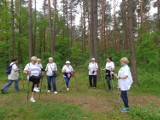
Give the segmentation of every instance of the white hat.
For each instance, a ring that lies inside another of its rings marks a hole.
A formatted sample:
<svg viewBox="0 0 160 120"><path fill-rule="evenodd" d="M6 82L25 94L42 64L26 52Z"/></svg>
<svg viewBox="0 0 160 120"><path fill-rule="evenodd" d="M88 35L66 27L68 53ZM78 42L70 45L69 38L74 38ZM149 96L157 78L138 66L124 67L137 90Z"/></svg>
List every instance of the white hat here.
<svg viewBox="0 0 160 120"><path fill-rule="evenodd" d="M95 58L91 58L91 61L95 61Z"/></svg>
<svg viewBox="0 0 160 120"><path fill-rule="evenodd" d="M66 61L66 64L70 64L71 62L70 61Z"/></svg>

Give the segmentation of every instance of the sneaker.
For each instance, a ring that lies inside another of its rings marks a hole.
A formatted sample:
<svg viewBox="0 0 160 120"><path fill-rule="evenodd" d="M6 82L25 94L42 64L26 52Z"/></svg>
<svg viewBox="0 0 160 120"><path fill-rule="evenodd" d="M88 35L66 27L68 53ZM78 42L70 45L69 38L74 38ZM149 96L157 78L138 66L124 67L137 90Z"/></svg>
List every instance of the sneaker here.
<svg viewBox="0 0 160 120"><path fill-rule="evenodd" d="M124 113L129 112L129 108L121 108L120 111Z"/></svg>
<svg viewBox="0 0 160 120"><path fill-rule="evenodd" d="M50 90L48 90L48 93L50 93Z"/></svg>
<svg viewBox="0 0 160 120"><path fill-rule="evenodd" d="M93 89L96 89L96 87L93 87Z"/></svg>
<svg viewBox="0 0 160 120"><path fill-rule="evenodd" d="M69 88L67 88L67 91L69 91Z"/></svg>
<svg viewBox="0 0 160 120"><path fill-rule="evenodd" d="M1 89L2 94L5 94L7 92L5 90Z"/></svg>
<svg viewBox="0 0 160 120"><path fill-rule="evenodd" d="M35 103L36 102L33 97L30 99L30 102Z"/></svg>
<svg viewBox="0 0 160 120"><path fill-rule="evenodd" d="M58 94L58 92L56 91L53 92L54 94Z"/></svg>
<svg viewBox="0 0 160 120"><path fill-rule="evenodd" d="M40 92L40 90L36 87L32 90L35 92Z"/></svg>

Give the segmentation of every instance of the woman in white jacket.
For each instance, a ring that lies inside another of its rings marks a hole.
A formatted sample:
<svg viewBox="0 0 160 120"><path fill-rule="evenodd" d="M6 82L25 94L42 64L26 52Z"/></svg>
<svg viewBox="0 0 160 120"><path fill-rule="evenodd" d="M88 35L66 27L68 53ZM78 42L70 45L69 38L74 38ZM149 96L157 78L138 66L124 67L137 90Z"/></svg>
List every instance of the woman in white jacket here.
<svg viewBox="0 0 160 120"><path fill-rule="evenodd" d="M48 59L49 63L47 65L45 70L46 72L47 79L48 91L49 93L51 90L51 84L52 82L53 92L54 94L58 94L56 87L56 79L57 75L56 77L57 70L57 66L52 57L51 57Z"/></svg>
<svg viewBox="0 0 160 120"><path fill-rule="evenodd" d="M88 66L89 72L89 83L90 87L93 87L95 89L96 88L97 78L98 65L96 61L95 63L95 58L92 58L91 61ZM93 84L92 82L93 79Z"/></svg>
<svg viewBox="0 0 160 120"><path fill-rule="evenodd" d="M1 91L4 95L6 92L12 84L14 81L15 83L15 87L16 91L19 91L18 80L19 72L18 74L19 69L16 64L18 63L18 60L17 59L13 59L11 63L10 64L11 67L12 65L11 72L8 76L8 81L5 85L1 90Z"/></svg>
<svg viewBox="0 0 160 120"><path fill-rule="evenodd" d="M122 67L120 69L118 73L118 75L116 75L118 79L118 86L121 91L121 97L124 103L124 108L120 109L121 112L128 112L129 110L128 100L127 91L130 90L131 86L133 82L133 81L130 69L128 65L129 62L127 58L125 57L123 57L120 61Z"/></svg>

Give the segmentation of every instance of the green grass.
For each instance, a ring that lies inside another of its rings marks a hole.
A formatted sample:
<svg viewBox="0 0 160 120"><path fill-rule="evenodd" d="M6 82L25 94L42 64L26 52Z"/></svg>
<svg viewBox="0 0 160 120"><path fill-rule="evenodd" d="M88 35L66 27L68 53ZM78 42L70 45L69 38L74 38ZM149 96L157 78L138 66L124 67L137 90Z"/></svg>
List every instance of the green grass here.
<svg viewBox="0 0 160 120"><path fill-rule="evenodd" d="M76 73L76 79L71 79L70 86L70 91L68 92L65 90L63 78L60 75L58 78L57 86L59 93L58 95L54 95L51 93L46 95L46 90L45 86L46 77L43 81L42 92L40 101L38 98L38 94L36 97L37 101L35 104L31 103L26 100L27 86L27 82L25 78L25 90L22 89L22 83L23 82L19 81L19 85L21 90L18 94L14 90L14 85L9 89L5 95L0 94L0 120L123 120L160 120L160 109L159 105L160 101L159 95L159 79L160 75L156 72L152 73L152 78L149 73L139 72L139 81L132 89L129 93L130 104L131 110L129 113L120 113L119 108L118 101L120 100L116 88L113 93L107 93L104 88L104 79L99 80L96 86L98 86L96 90L92 89L88 89L88 79L87 72L79 71L81 72ZM3 80L0 84L1 87L7 82ZM116 79L114 82L115 89L117 85ZM123 106L122 100L120 105ZM8 77L4 77L5 80Z"/></svg>

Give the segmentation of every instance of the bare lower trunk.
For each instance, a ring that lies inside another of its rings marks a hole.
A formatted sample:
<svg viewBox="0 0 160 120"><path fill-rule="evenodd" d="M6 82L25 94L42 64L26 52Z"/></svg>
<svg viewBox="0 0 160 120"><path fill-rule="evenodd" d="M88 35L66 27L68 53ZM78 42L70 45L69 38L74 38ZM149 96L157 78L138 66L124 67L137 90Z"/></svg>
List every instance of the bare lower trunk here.
<svg viewBox="0 0 160 120"><path fill-rule="evenodd" d="M91 9L90 16L91 14L90 25L90 34L91 46L90 50L91 48L91 56L96 58L96 61L99 62L98 51L98 34L97 33L98 23L97 8L97 0L93 0L95 1L91 1ZM99 70L98 73L98 80L100 78L99 74Z"/></svg>
<svg viewBox="0 0 160 120"><path fill-rule="evenodd" d="M136 57L135 52L134 40L133 25L133 15L134 17L133 13L134 14L133 10L133 6L132 6L134 1L132 0L128 0L128 29L130 44L131 58L131 69L133 77L133 80L136 81L137 81L137 70L136 63L137 65L136 60L136 58L135 55Z"/></svg>

